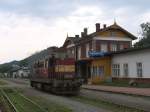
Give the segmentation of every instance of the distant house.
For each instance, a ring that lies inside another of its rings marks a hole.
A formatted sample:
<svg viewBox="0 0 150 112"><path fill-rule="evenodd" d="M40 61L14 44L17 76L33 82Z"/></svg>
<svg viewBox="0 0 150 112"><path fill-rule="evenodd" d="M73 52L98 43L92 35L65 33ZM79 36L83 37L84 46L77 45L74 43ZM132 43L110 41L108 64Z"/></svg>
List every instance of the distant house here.
<svg viewBox="0 0 150 112"><path fill-rule="evenodd" d="M19 69L17 73L18 77L23 78L29 78L30 70L29 71L28 67L21 67L23 68Z"/></svg>
<svg viewBox="0 0 150 112"><path fill-rule="evenodd" d="M76 44L80 38L79 35L75 35L75 37L69 37L67 34L67 37L62 47L63 49L64 47L67 51L67 56L70 58L75 58L76 60L77 53Z"/></svg>
<svg viewBox="0 0 150 112"><path fill-rule="evenodd" d="M12 78L29 78L30 72L29 68L27 67L21 67L21 68L13 70L12 73Z"/></svg>
<svg viewBox="0 0 150 112"><path fill-rule="evenodd" d="M8 73L0 73L0 78L4 78L8 77Z"/></svg>
<svg viewBox="0 0 150 112"><path fill-rule="evenodd" d="M12 68L9 72L9 73L8 77L11 78L16 78L17 76L17 72L20 68L20 66L16 65L12 65Z"/></svg>

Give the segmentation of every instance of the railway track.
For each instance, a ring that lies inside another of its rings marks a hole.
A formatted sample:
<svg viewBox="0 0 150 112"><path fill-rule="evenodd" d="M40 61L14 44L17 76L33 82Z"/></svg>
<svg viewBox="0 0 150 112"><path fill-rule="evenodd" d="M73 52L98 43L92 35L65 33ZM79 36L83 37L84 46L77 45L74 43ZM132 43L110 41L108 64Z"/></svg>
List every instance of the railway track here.
<svg viewBox="0 0 150 112"><path fill-rule="evenodd" d="M39 105L35 102L31 100L22 94L18 94L29 102L36 106L37 106L37 109L38 107L41 111L42 112L49 112L44 109Z"/></svg>
<svg viewBox="0 0 150 112"><path fill-rule="evenodd" d="M0 91L2 94L2 95L6 101L7 101L9 105L12 110L12 112L19 112L12 102L7 95L3 90L4 89L0 89Z"/></svg>
<svg viewBox="0 0 150 112"><path fill-rule="evenodd" d="M20 103L14 100L13 101L11 97L13 96L10 97L10 93L7 93L7 91L2 89L0 89L0 91L2 95L8 103L10 108L11 108L12 112L28 112L32 110L34 112L48 112L48 111L44 109L39 105L35 102L28 98L22 94L17 92L18 91L11 90L17 94L17 98L18 96L23 102L24 100L25 105L18 104ZM31 108L31 110L27 110L27 108ZM23 108L27 106L29 106L31 107Z"/></svg>

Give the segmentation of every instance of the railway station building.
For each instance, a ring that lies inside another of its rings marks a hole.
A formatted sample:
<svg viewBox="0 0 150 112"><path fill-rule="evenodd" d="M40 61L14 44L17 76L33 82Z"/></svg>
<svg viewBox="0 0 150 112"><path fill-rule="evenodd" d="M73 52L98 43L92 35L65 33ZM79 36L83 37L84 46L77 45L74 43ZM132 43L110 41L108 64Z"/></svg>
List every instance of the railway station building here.
<svg viewBox="0 0 150 112"><path fill-rule="evenodd" d="M105 80L111 80L111 63L112 57L111 53L126 49L128 49L132 47L132 40L134 40L138 38L120 26L115 22L113 22L115 23L109 26L108 26L105 24L104 23L102 28L100 23L96 23L96 25L95 32L88 34L88 32L87 28L84 28L83 32L81 32L81 36L80 38L77 34L75 37L67 37L65 41L63 46L67 48L68 50L69 56L71 56L75 58L76 60L77 74L81 76L84 80L85 83L91 83L95 84Z"/></svg>

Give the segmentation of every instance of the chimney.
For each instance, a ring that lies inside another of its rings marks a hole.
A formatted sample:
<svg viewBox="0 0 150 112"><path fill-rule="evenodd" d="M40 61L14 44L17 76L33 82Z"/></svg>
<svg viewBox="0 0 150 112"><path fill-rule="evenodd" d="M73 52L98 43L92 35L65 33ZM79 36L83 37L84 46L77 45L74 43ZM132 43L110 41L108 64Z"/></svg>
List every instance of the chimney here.
<svg viewBox="0 0 150 112"><path fill-rule="evenodd" d="M106 24L103 24L103 28L105 29L106 28Z"/></svg>
<svg viewBox="0 0 150 112"><path fill-rule="evenodd" d="M81 37L84 37L84 32L81 32Z"/></svg>
<svg viewBox="0 0 150 112"><path fill-rule="evenodd" d="M96 32L100 31L100 23L96 23Z"/></svg>
<svg viewBox="0 0 150 112"><path fill-rule="evenodd" d="M75 35L76 38L79 38L79 35Z"/></svg>
<svg viewBox="0 0 150 112"><path fill-rule="evenodd" d="M84 36L87 36L87 28L84 28Z"/></svg>

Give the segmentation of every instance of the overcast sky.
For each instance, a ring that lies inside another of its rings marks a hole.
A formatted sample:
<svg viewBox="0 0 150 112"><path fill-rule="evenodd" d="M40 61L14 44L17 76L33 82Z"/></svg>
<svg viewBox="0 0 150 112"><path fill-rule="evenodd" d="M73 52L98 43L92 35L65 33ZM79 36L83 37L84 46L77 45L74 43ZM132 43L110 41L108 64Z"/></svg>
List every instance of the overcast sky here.
<svg viewBox="0 0 150 112"><path fill-rule="evenodd" d="M84 27L88 27L88 33L95 31L95 23L100 22L98 23L110 25L113 24L115 18L118 24L130 32L137 36L139 35L140 30L140 26L139 26L142 22L146 22L150 20L150 7L149 9L150 0L0 0L0 63L2 63L14 60L19 60L24 58L30 55L35 52L46 48L50 46L62 46L68 32L69 36L73 36L76 34L80 34Z"/></svg>

